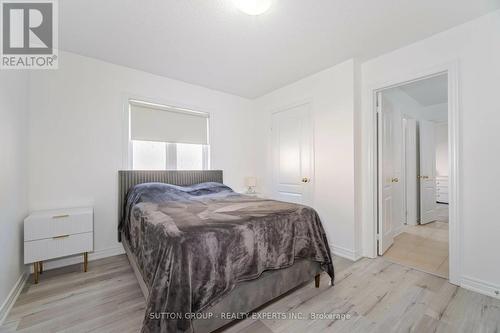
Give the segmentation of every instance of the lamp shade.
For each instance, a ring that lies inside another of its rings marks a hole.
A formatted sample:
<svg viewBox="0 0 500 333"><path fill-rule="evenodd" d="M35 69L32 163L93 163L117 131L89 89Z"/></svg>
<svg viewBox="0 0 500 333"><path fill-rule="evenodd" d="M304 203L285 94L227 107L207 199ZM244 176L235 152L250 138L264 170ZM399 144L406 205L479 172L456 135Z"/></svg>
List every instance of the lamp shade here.
<svg viewBox="0 0 500 333"><path fill-rule="evenodd" d="M245 185L249 187L255 187L257 185L257 181L255 177L246 177L245 180Z"/></svg>

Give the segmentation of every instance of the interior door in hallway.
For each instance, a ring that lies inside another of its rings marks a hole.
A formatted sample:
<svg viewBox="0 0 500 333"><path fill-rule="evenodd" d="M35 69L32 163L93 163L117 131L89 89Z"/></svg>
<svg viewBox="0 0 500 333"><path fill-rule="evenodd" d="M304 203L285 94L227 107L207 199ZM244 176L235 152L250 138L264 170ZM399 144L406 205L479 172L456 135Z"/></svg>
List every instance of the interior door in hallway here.
<svg viewBox="0 0 500 333"><path fill-rule="evenodd" d="M382 93L377 93L377 99L378 131L378 166L379 174L378 178L379 184L378 203L378 251L380 256L394 243L394 235L398 227L403 221L403 194L400 180L402 175L402 120L401 113L394 110L390 103L387 103L383 97Z"/></svg>
<svg viewBox="0 0 500 333"><path fill-rule="evenodd" d="M312 204L312 191L313 151L312 138L313 140L311 121L309 111L309 103L296 106L272 114L272 143L273 165L273 194L275 199L285 201L303 204Z"/></svg>
<svg viewBox="0 0 500 333"><path fill-rule="evenodd" d="M419 142L420 170L419 174L420 190L420 224L424 224L435 221L437 216L436 205L436 181L435 177L436 173L435 146L435 124L432 122L424 120L419 120Z"/></svg>
<svg viewBox="0 0 500 333"><path fill-rule="evenodd" d="M418 174L418 170L417 165L418 161L417 146L417 121L412 118L405 118L405 135L404 139L405 145L405 188L404 192L405 202L405 211L406 223L410 225L418 225L418 195L419 191L418 187L419 183L417 178Z"/></svg>

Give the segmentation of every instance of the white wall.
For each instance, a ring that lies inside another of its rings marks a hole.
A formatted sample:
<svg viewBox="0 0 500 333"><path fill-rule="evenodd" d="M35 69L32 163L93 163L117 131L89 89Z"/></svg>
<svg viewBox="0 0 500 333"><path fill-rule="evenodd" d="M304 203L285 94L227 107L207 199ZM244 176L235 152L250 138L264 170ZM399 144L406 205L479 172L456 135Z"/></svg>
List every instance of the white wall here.
<svg viewBox="0 0 500 333"><path fill-rule="evenodd" d="M448 176L448 123L440 123L436 125L436 176Z"/></svg>
<svg viewBox="0 0 500 333"><path fill-rule="evenodd" d="M28 84L28 72L14 71L1 71L0 76L0 140L1 144L0 155L0 239L2 259L0 266L0 312L5 309L1 307L13 287L24 271L22 250L23 238L22 222L28 211L27 190L28 185L27 156L27 144Z"/></svg>
<svg viewBox="0 0 500 333"><path fill-rule="evenodd" d="M387 101L392 105L394 109L400 112L404 115L410 116L411 118L418 119L425 119L423 113L424 108L414 99L407 94L402 90L398 88L392 89L383 91L383 95Z"/></svg>
<svg viewBox="0 0 500 333"><path fill-rule="evenodd" d="M500 105L498 101L498 89L500 82L500 10L483 17L411 45L366 62L362 66L364 88L395 80L401 77L428 70L449 62L459 60L460 100L460 161L460 195L458 202L460 209L462 227L462 274L470 288L474 283L490 293L495 288L500 289L500 266L498 262L500 226L500 212L497 208L497 191L500 186L500 178L495 176L500 167L500 155L491 152L500 152L500 133L497 128L500 121ZM363 92L363 106L369 105L369 95ZM363 175L368 172L365 154L363 155Z"/></svg>
<svg viewBox="0 0 500 333"><path fill-rule="evenodd" d="M384 90L384 95L403 113L415 119L423 119L437 123L440 122L446 122L448 115L448 102L426 106L423 106L400 88L394 88L392 89Z"/></svg>
<svg viewBox="0 0 500 333"><path fill-rule="evenodd" d="M260 127L256 134L256 145L259 162L257 172L261 191L269 195L271 194L272 169L270 128L271 124L271 114L292 105L306 101L311 101L314 135L314 182L313 207L318 211L326 231L331 246L334 252L340 255L352 258L357 258L358 252L355 228L355 209L354 154L355 64L352 59L341 64L308 77L273 92L255 100L254 111L257 115Z"/></svg>
<svg viewBox="0 0 500 333"><path fill-rule="evenodd" d="M421 114L422 114L421 118L424 119L438 123L439 122L447 122L448 118L448 103L446 102L444 103L436 104L425 107L421 110Z"/></svg>
<svg viewBox="0 0 500 333"><path fill-rule="evenodd" d="M253 132L253 119L251 115L251 101L242 98L89 58L61 51L59 58L59 69L52 71L33 71L30 82L31 88L29 170L29 206L31 210L83 205L94 205L95 251L111 255L122 248L117 242L117 216L118 170L123 169L125 159L123 117L125 103L128 97L143 97L151 101L190 108L210 113L211 133L211 151L212 169L223 169L225 182L237 190L243 189L244 176L254 175Z"/></svg>

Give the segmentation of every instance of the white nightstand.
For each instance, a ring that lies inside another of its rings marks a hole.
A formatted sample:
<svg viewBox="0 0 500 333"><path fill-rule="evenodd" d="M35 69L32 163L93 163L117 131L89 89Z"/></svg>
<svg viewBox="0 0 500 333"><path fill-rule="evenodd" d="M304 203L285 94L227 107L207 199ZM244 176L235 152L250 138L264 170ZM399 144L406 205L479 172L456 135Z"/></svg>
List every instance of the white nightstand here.
<svg viewBox="0 0 500 333"><path fill-rule="evenodd" d="M84 258L83 269L86 273L88 265L88 253L93 251L93 207L83 207L81 208L73 208L32 212L24 221L24 263L29 264L33 263L35 283L38 283L38 274L43 272L43 261L78 254L83 254Z"/></svg>

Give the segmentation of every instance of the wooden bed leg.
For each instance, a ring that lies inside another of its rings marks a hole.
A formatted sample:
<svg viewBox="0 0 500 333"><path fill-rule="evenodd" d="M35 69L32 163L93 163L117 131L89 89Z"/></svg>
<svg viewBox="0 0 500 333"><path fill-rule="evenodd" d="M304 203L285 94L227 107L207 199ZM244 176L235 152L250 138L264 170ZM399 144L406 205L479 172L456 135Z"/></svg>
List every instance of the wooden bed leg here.
<svg viewBox="0 0 500 333"><path fill-rule="evenodd" d="M320 274L317 274L315 277L315 287L318 288L320 287Z"/></svg>

